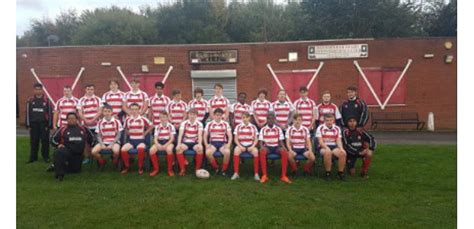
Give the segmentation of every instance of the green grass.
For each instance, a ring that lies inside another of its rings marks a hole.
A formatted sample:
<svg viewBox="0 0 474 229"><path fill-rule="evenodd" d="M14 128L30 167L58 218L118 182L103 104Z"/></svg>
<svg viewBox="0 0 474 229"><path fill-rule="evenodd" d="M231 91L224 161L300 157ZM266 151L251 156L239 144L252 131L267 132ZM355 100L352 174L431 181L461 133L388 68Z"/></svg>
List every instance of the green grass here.
<svg viewBox="0 0 474 229"><path fill-rule="evenodd" d="M160 160L160 174L156 177L140 176L135 172L123 177L109 168L104 172L97 172L95 168L86 165L81 174L73 175L66 175L64 182L56 182L53 178L53 174L44 172L47 165L42 162L26 165L29 144L27 138L17 136L17 228L128 228L133 227L156 228L194 227L243 228L283 227L368 228L456 228L456 146L418 145L379 145L370 172L370 179L365 181L357 177L351 178L346 182L333 181L328 183L317 177L304 178L302 175L294 179L290 186L277 181L278 167L270 169L270 182L263 185L252 180L252 165L251 161L242 165L241 179L237 181L214 176L209 180L197 180L190 171L186 177L167 177L163 171L165 167L164 159Z"/></svg>

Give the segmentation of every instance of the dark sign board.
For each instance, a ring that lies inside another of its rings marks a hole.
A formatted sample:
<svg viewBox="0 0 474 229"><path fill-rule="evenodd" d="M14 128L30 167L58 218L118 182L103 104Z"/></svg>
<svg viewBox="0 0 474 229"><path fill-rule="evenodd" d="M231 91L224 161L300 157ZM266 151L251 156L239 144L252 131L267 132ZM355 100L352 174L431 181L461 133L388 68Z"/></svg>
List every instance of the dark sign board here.
<svg viewBox="0 0 474 229"><path fill-rule="evenodd" d="M189 51L189 58L190 64L220 64L237 63L238 61L238 50L192 50L194 51Z"/></svg>

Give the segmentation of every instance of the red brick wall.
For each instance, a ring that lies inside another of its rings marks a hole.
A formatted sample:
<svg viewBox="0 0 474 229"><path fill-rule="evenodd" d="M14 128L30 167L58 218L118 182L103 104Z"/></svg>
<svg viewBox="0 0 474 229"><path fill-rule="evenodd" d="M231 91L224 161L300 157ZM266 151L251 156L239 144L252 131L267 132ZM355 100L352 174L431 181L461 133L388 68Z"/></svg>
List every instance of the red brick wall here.
<svg viewBox="0 0 474 229"><path fill-rule="evenodd" d="M456 129L456 117L457 49L455 36L445 38L412 38L394 39L318 41L206 45L167 45L145 46L98 46L35 48L17 48L17 76L20 110L20 121L24 120L24 103L32 93L31 86L35 81L29 69L34 67L38 75L76 75L81 67L86 67L78 86L82 86L87 83L95 83L98 96L108 90L107 81L112 78L121 78L115 67L120 65L125 74L141 72L141 65L147 64L150 72L166 72L169 65L175 66L166 85L171 88L177 87L182 89L184 100L192 98L190 70L237 69L237 91L246 91L252 99L262 85L270 89L272 78L266 66L269 62L275 70L283 70L317 68L319 61L307 60L307 46L317 44L336 44L369 43L369 59L357 59L361 67L404 67L410 57L414 61L405 76L407 80L406 107L388 107L384 110L389 112L408 111L417 111L422 120L426 121L428 112L435 112L435 129ZM318 77L318 91L328 90L332 92L334 102L338 104L345 99L345 88L349 85L357 85L359 75L353 64L353 59L339 59L335 60L324 60L325 64ZM235 64L226 64L191 66L188 59L188 50L214 50L217 49L239 49L239 62ZM278 59L287 58L288 52L298 52L298 62L279 63ZM166 58L165 65L153 65L154 56L162 56ZM454 55L454 61L451 65L443 63L446 54ZM455 45L449 50L445 49L444 41L450 41ZM433 53L435 58L429 59L422 58L425 53ZM100 65L101 62L111 62L112 66L105 67ZM380 111L379 107L371 107L369 111ZM21 56L27 53L27 59Z"/></svg>

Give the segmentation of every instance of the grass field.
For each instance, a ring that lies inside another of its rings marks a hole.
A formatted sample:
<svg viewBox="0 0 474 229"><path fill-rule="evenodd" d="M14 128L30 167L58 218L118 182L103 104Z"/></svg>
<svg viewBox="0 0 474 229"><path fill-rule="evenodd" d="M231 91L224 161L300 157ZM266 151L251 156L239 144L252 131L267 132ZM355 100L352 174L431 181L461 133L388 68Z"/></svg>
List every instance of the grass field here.
<svg viewBox="0 0 474 229"><path fill-rule="evenodd" d="M370 179L365 181L357 177L344 182L335 181L327 182L319 178L298 176L290 186L277 181L278 167L270 169L270 182L263 185L252 180L252 162L245 163L241 172L241 179L237 181L214 176L209 180L198 180L189 171L186 177L167 177L162 171L157 177L140 176L135 172L123 177L109 168L104 172L98 172L94 167L86 166L80 175L67 175L61 184L53 179L53 174L45 172L46 164L42 162L27 165L29 143L26 137L17 137L17 228L128 228L133 227L150 228L155 227L168 228L181 227L192 228L196 227L241 228L285 227L406 228L456 228L456 145L379 145L370 172ZM161 172L165 167L164 160L160 159Z"/></svg>

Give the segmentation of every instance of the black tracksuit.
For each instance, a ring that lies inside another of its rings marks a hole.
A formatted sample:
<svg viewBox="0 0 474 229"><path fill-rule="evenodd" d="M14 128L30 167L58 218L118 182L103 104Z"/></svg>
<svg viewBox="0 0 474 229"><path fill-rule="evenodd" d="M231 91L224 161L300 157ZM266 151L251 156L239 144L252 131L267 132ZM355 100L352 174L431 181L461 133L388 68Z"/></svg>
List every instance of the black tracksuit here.
<svg viewBox="0 0 474 229"><path fill-rule="evenodd" d="M342 126L347 126L347 122L349 118L354 117L358 122L358 126L363 128L366 124L368 120L368 108L365 102L361 99L357 97L353 100L347 100L342 103L340 107Z"/></svg>
<svg viewBox="0 0 474 229"><path fill-rule="evenodd" d="M343 146L347 154L347 164L349 169L353 168L358 157L360 157L359 154L361 152L365 149L364 147L364 143L368 143L368 150L375 151L376 146L376 142L373 136L364 129L362 128L358 128L351 130L348 128L344 128L342 132L342 136Z"/></svg>
<svg viewBox="0 0 474 229"><path fill-rule="evenodd" d="M53 134L51 142L52 142L53 146L58 147L60 144L65 146L55 150L54 157L54 161L55 177L62 176L67 172L70 173L77 173L81 171L82 162L83 158L83 152L86 144L92 145L94 142L94 136L89 129L78 125L69 125L63 127L59 129Z"/></svg>
<svg viewBox="0 0 474 229"><path fill-rule="evenodd" d="M49 138L50 130L52 127L52 121L53 117L52 113L54 108L48 99L43 95L39 97L35 96L31 97L27 100L26 107L26 121L25 119L26 128L30 128L30 161L36 161L38 158L38 153L40 141L41 139L41 150L43 159L49 159Z"/></svg>

